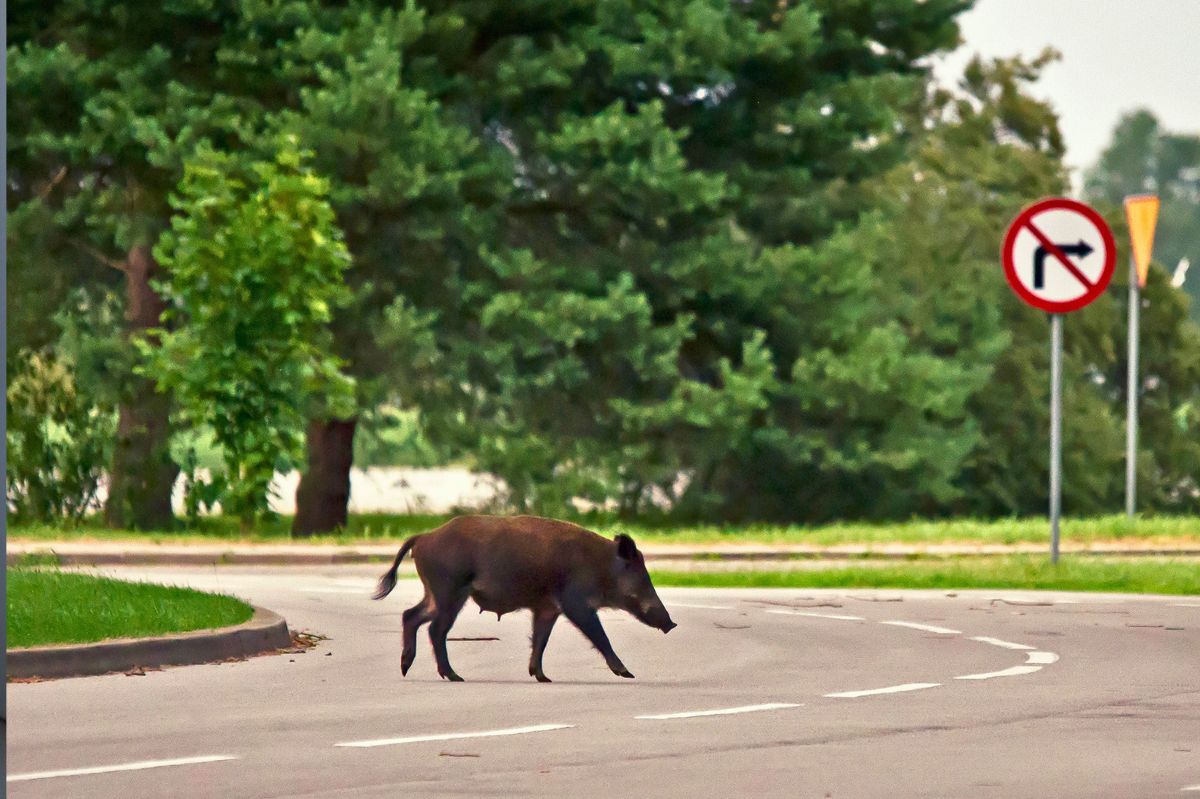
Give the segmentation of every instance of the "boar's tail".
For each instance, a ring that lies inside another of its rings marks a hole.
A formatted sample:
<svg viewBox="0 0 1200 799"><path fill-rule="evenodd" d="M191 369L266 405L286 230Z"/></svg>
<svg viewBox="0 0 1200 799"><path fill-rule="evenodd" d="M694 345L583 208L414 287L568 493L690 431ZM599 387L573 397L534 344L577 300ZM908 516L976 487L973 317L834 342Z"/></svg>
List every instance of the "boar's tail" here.
<svg viewBox="0 0 1200 799"><path fill-rule="evenodd" d="M390 569L381 577L376 590L372 598L378 600L387 596L394 589L397 579L397 573L401 562L420 536L413 536L403 543Z"/></svg>

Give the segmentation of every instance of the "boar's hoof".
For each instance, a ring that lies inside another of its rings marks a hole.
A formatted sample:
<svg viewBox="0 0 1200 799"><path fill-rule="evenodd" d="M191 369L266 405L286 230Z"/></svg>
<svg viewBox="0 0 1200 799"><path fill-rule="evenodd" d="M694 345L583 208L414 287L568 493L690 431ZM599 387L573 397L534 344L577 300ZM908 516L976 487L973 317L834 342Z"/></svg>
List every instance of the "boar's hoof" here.
<svg viewBox="0 0 1200 799"><path fill-rule="evenodd" d="M614 674L618 676L631 679L636 676L630 672L629 672L627 668L623 667L619 669L613 669Z"/></svg>
<svg viewBox="0 0 1200 799"><path fill-rule="evenodd" d="M456 673L452 671L448 672L448 673L440 675L445 679L452 682L463 682L464 679Z"/></svg>

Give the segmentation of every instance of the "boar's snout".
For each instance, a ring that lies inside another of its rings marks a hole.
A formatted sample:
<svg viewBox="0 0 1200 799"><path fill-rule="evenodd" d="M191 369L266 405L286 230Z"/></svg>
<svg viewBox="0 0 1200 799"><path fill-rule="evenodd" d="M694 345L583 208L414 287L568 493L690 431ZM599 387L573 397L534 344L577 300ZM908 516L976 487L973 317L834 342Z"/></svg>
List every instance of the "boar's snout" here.
<svg viewBox="0 0 1200 799"><path fill-rule="evenodd" d="M648 625L660 630L664 633L668 633L677 626L670 617L665 607L659 601L646 609L644 620Z"/></svg>

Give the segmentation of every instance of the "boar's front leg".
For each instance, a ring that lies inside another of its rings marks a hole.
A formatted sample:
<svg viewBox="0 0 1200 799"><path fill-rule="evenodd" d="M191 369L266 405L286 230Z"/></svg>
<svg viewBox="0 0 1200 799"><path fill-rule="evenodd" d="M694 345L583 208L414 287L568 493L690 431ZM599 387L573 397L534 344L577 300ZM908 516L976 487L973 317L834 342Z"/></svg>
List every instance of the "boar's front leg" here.
<svg viewBox="0 0 1200 799"><path fill-rule="evenodd" d="M613 650L596 612L584 599L578 596L565 595L561 603L563 612L567 617L591 642L602 655L611 671L618 676L629 678L635 677L627 669Z"/></svg>
<svg viewBox="0 0 1200 799"><path fill-rule="evenodd" d="M552 682L544 673L542 665L543 653L554 625L560 614L556 608L534 610L533 622L532 643L532 652L529 667L529 674L534 677L540 682Z"/></svg>

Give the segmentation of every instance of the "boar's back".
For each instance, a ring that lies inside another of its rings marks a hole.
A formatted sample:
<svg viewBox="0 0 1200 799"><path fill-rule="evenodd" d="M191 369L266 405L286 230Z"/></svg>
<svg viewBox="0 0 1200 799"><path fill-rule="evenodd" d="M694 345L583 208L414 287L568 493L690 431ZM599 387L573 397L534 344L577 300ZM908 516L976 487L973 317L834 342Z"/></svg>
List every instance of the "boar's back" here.
<svg viewBox="0 0 1200 799"><path fill-rule="evenodd" d="M483 610L503 613L522 608L540 608L552 603L554 598L568 587L599 598L608 592L615 545L601 536L571 523L531 516L504 517L486 516L465 516L456 518L416 541L413 551L418 572L425 582L452 583L451 591L469 585L470 595Z"/></svg>

